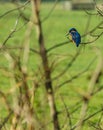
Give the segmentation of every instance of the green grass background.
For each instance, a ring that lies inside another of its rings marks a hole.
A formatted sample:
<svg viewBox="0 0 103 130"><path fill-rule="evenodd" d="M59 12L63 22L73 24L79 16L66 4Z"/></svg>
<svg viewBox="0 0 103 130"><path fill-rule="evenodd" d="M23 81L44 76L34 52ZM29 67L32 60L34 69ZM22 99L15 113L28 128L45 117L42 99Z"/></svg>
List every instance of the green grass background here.
<svg viewBox="0 0 103 130"><path fill-rule="evenodd" d="M98 40L91 44L84 45L80 45L81 49L82 48L79 56L67 72L61 77L53 82L54 89L56 92L55 97L58 111L62 111L64 107L64 106L61 100L61 96L59 95L62 95L64 99L67 106L70 107L71 112L75 104L81 100L81 97L79 93L85 93L88 88L88 86L90 78L89 78L92 74L95 69L96 65L98 61L98 58L96 58L96 53L92 48L94 46L98 47L103 55L103 37L101 36ZM55 8L48 19L42 23L44 37L46 48L48 49L54 45L67 41L67 39L65 35L71 27L75 27L79 32L82 36L84 34L86 29L88 20L90 19L90 23L88 29L88 31L92 29L99 23L103 20L100 16L96 15L91 16L87 15L85 11L81 10L82 11L74 11L64 10L62 6L62 3L59 3ZM55 49L48 53L50 63L54 60L56 60L57 64L52 74L52 78L59 74L59 72L63 70L78 50L79 48L76 47L75 44L69 43L65 45ZM0 43L1 45L15 25L15 22L18 16L18 12L17 11L7 14L7 15L0 19ZM27 26L24 26L20 31L15 33L11 39L5 44L8 46L15 46L22 45L24 40L24 37ZM88 115L96 111L101 108L102 100L102 91L99 92L99 93L94 96L91 100L89 104L89 108L87 114ZM41 63L41 59L36 54L32 53L30 53L29 64L28 62L29 73L32 75L36 70ZM86 68L93 60L94 58L95 58L95 59L91 66L89 67L88 71L78 78L74 80L70 83L65 85L56 91L55 89L57 85L68 79L72 76L80 72ZM6 93L10 90L10 85L9 78L4 75L1 68L0 77L0 90L1 90ZM43 3L41 6L41 13L40 11L41 20L45 18L48 14L53 5L53 3ZM1 3L0 6L0 15L11 9L15 8L16 7L12 4L8 3ZM31 39L30 44L31 47L36 49L39 50L37 40L35 29L35 28L32 31ZM3 118L7 114L6 111L5 105L1 97L0 99L0 118ZM0 57L0 68L4 67L8 69L8 63L4 56L2 51L1 50ZM29 5L28 8L24 10L24 12L28 18L31 16L31 10ZM72 118L74 122L75 122L79 117L80 108L76 113L71 116L73 116ZM82 42L86 42L93 38L89 36L82 38ZM94 122L95 124L100 115L97 115L90 120ZM90 128L88 124L88 121L83 130L91 130L91 126ZM101 76L101 80L99 84L94 87L96 88L103 84L103 80ZM59 115L61 120L60 121L64 120L65 115L65 111L63 116L63 114ZM16 55L20 53L20 51L16 50L11 51ZM40 99L41 101L42 99L41 89L38 93L37 97L41 96ZM23 20L20 19L18 28L19 27L23 24ZM98 34L101 30L97 30L94 34ZM13 100L11 98L9 99L9 95L7 100ZM81 106L81 102L79 105ZM94 11L90 11L93 12L94 14Z"/></svg>

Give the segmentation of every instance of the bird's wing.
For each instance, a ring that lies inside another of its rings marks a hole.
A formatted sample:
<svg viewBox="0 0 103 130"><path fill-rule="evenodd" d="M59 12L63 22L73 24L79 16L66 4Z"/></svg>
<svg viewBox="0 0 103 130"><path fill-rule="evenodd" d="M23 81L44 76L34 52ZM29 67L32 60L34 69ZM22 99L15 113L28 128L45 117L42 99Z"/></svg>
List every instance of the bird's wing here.
<svg viewBox="0 0 103 130"><path fill-rule="evenodd" d="M81 42L81 37L79 33L77 32L72 32L72 38L75 43L78 44Z"/></svg>

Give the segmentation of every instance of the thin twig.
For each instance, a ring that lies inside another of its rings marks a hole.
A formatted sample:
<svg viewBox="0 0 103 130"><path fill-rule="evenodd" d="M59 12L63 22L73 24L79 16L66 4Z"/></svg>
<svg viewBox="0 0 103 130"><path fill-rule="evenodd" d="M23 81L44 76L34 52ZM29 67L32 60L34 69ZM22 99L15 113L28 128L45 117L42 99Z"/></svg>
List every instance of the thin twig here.
<svg viewBox="0 0 103 130"><path fill-rule="evenodd" d="M54 45L48 49L47 48L46 52L50 52L50 51L65 45L70 43L72 41L65 41ZM88 36L87 35L92 33L98 29L102 24L103 26L103 21L101 21L97 26L92 29L81 36L82 37ZM103 34L101 33L97 38L89 42L81 43L81 45L84 44L88 44L92 43L97 40L98 40L98 38Z"/></svg>
<svg viewBox="0 0 103 130"><path fill-rule="evenodd" d="M14 27L11 31L10 33L7 37L2 44L0 49L2 49L6 44L8 40L12 37L15 32L17 32L23 28L27 23L25 23L20 27L17 29L18 24L20 16L19 16L15 23Z"/></svg>
<svg viewBox="0 0 103 130"><path fill-rule="evenodd" d="M63 71L58 74L58 75L53 78L52 77L52 81L56 80L60 77L64 75L67 71L69 68L70 70L70 68L77 58L79 56L80 50L76 52L76 53L71 60L67 65Z"/></svg>
<svg viewBox="0 0 103 130"><path fill-rule="evenodd" d="M86 72L93 63L95 59L95 57L90 63L84 70L73 76L69 79L58 85L57 88L63 87L64 85L69 83L73 80L77 78Z"/></svg>
<svg viewBox="0 0 103 130"><path fill-rule="evenodd" d="M13 111L12 111L7 115L9 116L5 117L4 121L0 124L0 130L3 128L10 118L13 113Z"/></svg>
<svg viewBox="0 0 103 130"><path fill-rule="evenodd" d="M7 50L11 49L9 50L19 49L21 50L25 49L21 46L13 46L9 47L11 46L7 46L3 47L4 50L8 49ZM30 51L39 55L40 55L40 52L35 49L31 48L30 47Z"/></svg>
<svg viewBox="0 0 103 130"><path fill-rule="evenodd" d="M48 52L52 50L62 46L67 44L71 42L69 41L65 41L58 44L55 44L55 45L46 50L46 52Z"/></svg>
<svg viewBox="0 0 103 130"><path fill-rule="evenodd" d="M97 81L97 79L101 78L100 77L100 74L102 70L102 65L103 65L101 53L98 49L96 49L97 55L99 58L99 60L96 68L93 74L89 83L88 88L87 94L89 94L87 96L83 96L83 103L81 108L80 117L77 123L76 124L75 130L76 129L77 130L81 130L83 126L84 122L84 119L86 115L88 107L89 102L91 98L92 94L94 90L95 85Z"/></svg>
<svg viewBox="0 0 103 130"><path fill-rule="evenodd" d="M69 124L70 130L72 129L72 120L71 115L68 108L67 109L67 105L66 105L64 100L62 96L61 97L62 101L66 112L66 114L69 120ZM64 128L65 124L63 124L62 129Z"/></svg>
<svg viewBox="0 0 103 130"><path fill-rule="evenodd" d="M8 11L1 15L0 14L0 19L7 15L8 14L12 12L16 11L21 8L25 7L30 1L31 0L27 0L22 6L12 9Z"/></svg>
<svg viewBox="0 0 103 130"><path fill-rule="evenodd" d="M42 23L46 21L50 16L54 10L58 2L58 0L55 0L55 1L52 8L51 9L47 15L47 16L44 17L41 21Z"/></svg>
<svg viewBox="0 0 103 130"><path fill-rule="evenodd" d="M92 114L86 117L83 121L83 123L87 121L95 116L103 111L103 108L100 109ZM77 127L79 126L73 126L72 129L73 130Z"/></svg>
<svg viewBox="0 0 103 130"><path fill-rule="evenodd" d="M103 34L103 33L102 31L99 35L95 36L96 38L90 41L82 43L80 44L89 44L93 43L99 39Z"/></svg>

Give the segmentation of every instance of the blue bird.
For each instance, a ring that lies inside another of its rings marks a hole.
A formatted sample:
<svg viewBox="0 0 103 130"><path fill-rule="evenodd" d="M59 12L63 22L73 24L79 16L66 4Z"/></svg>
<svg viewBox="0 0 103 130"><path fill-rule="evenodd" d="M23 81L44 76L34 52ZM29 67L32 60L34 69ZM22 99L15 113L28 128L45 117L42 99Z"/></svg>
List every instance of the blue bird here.
<svg viewBox="0 0 103 130"><path fill-rule="evenodd" d="M76 44L77 48L81 42L81 37L77 30L75 28L71 28L67 34L67 36L66 34L67 38L69 38L72 42Z"/></svg>

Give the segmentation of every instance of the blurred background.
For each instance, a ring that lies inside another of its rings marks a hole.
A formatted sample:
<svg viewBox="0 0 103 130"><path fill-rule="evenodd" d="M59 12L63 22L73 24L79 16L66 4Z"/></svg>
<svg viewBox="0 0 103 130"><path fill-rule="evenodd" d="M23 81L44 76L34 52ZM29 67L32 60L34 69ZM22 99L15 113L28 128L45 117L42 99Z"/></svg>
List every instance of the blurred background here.
<svg viewBox="0 0 103 130"><path fill-rule="evenodd" d="M33 0L29 1L23 0L0 0L0 105L0 129L5 130L75 130L102 130L103 128L103 56L103 1L101 0L41 0L41 2L38 0ZM71 27L75 27L81 36L81 43L79 47L76 47L75 43L71 42L66 36Z"/></svg>

